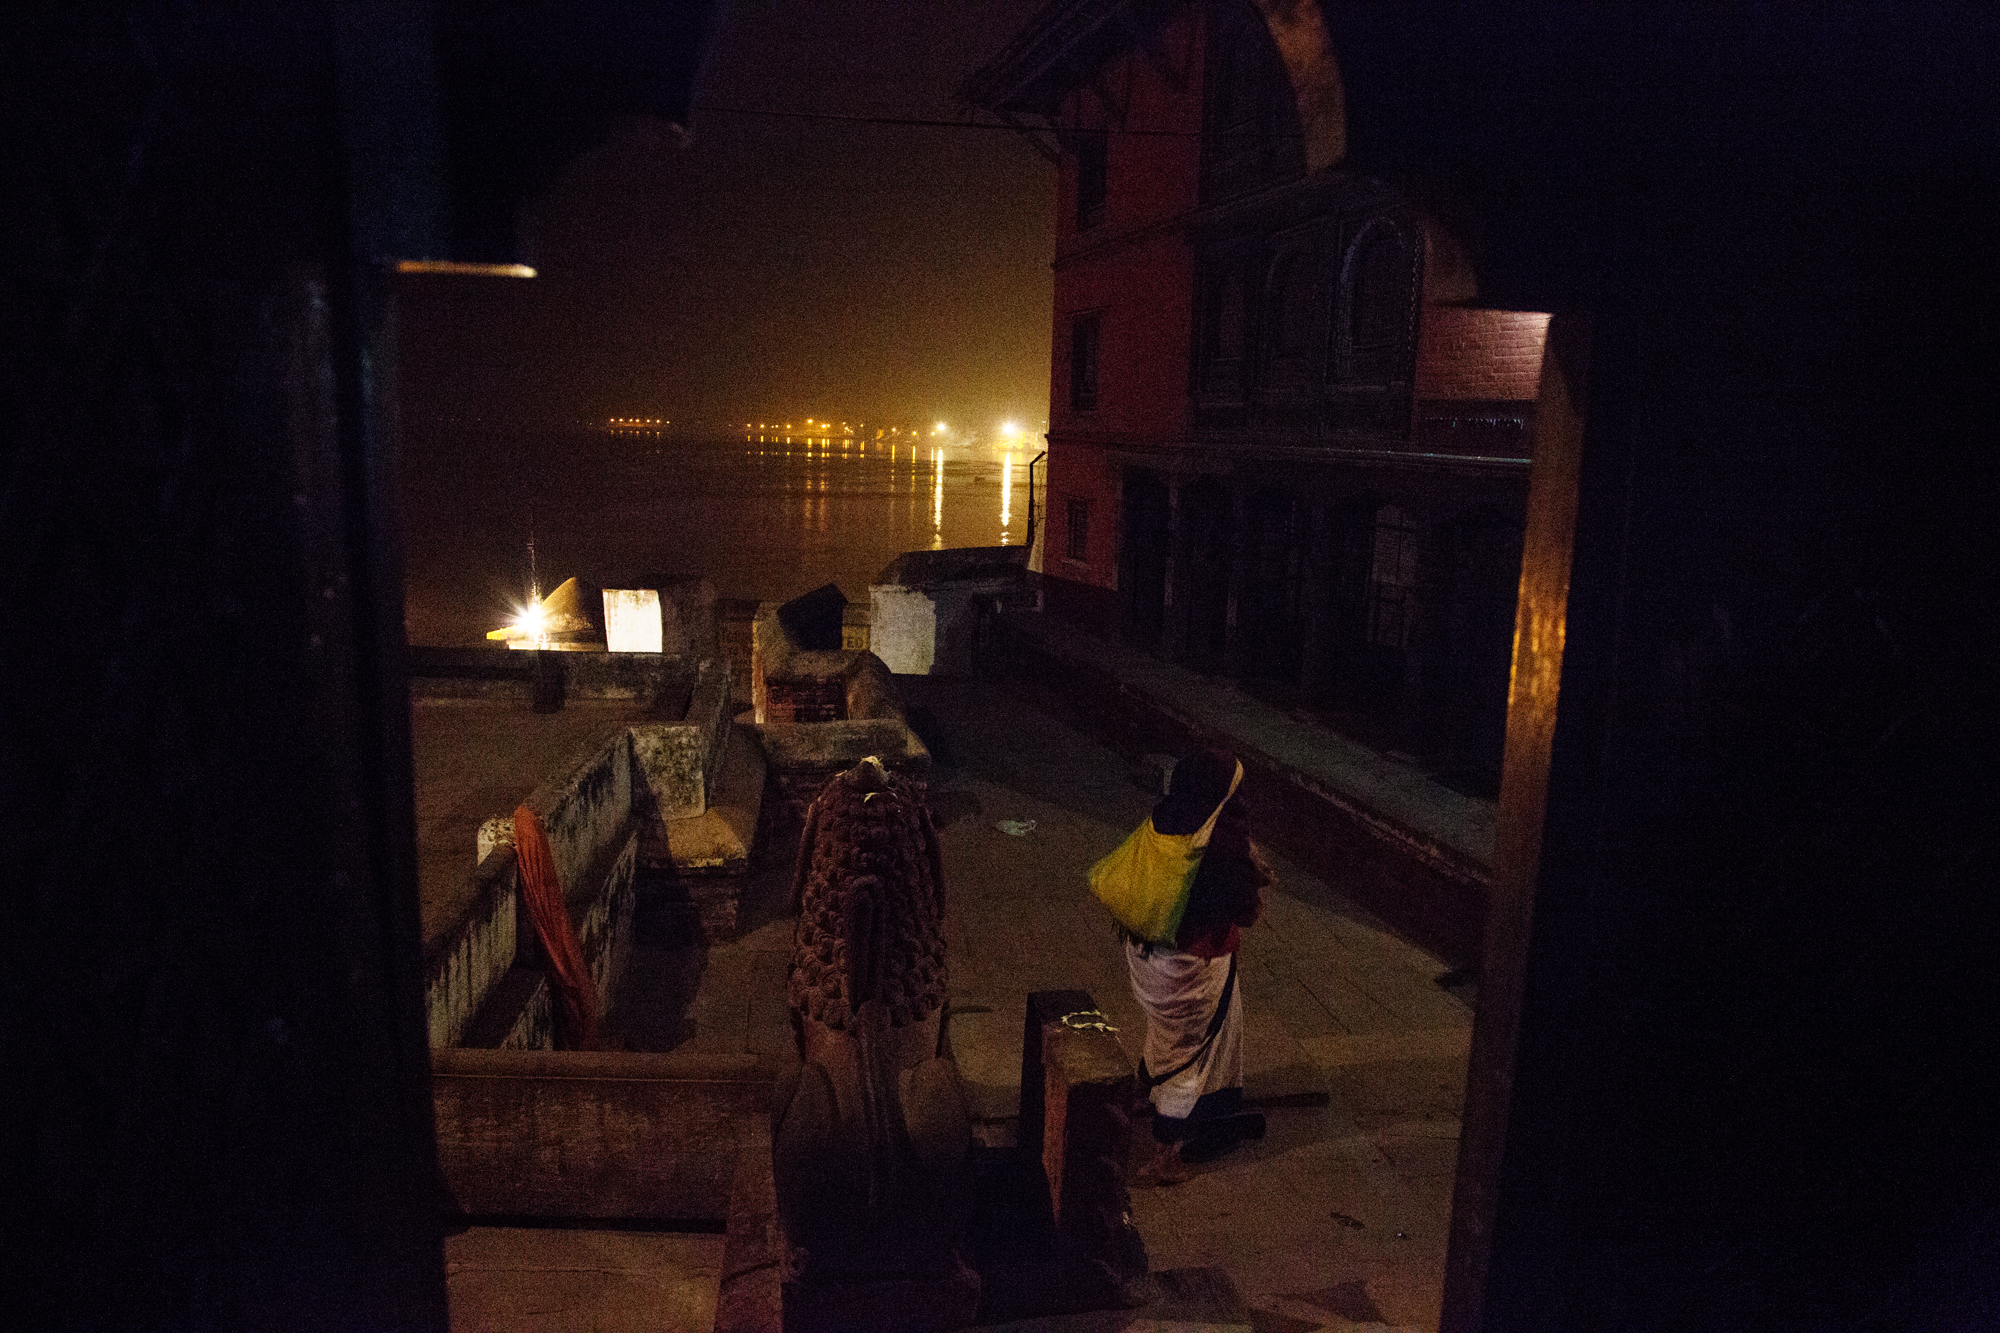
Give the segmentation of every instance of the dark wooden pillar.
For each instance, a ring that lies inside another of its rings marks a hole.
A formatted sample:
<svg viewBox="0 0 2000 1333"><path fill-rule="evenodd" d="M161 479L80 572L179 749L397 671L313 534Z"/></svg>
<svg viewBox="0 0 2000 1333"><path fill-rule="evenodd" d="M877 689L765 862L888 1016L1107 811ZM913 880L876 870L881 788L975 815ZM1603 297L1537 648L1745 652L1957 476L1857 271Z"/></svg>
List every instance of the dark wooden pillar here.
<svg viewBox="0 0 2000 1333"><path fill-rule="evenodd" d="M1542 371L1520 590L1506 747L1495 839L1494 898L1489 911L1453 1205L1441 1329L1448 1333L1477 1333L1483 1322L1512 1093L1558 696L1561 685L1570 564L1583 436L1582 397L1588 354L1588 327L1581 318L1565 315L1552 319Z"/></svg>
<svg viewBox="0 0 2000 1333"><path fill-rule="evenodd" d="M1993 960L2000 941L2000 789L1991 772L2000 706L2000 483L1990 446L1995 381L1965 331L1990 328L1993 261L1980 219L2000 203L1984 177L1975 205L1924 114L1899 112L1850 134L1850 89L1825 65L1791 85L1808 164L1723 116L1669 132L1672 191L1690 232L1645 230L1644 272L1677 274L1674 283L1617 282L1594 312L1584 427L1565 426L1582 362L1573 329L1557 314L1537 434L1496 851L1496 891L1481 983L1442 1328L1452 1333L1578 1328L1974 1329L2000 1326L2000 1108L1990 1062ZM1941 67L1906 45L1869 105L1897 109ZM1807 193L1746 219L1727 191L1781 169ZM1860 274L1840 245L1859 215L1879 245ZM1718 168L1708 131L1738 156Z"/></svg>
<svg viewBox="0 0 2000 1333"><path fill-rule="evenodd" d="M1193 608L1191 563L1184 498L1184 481L1178 474L1167 478L1167 546L1164 585L1164 619L1161 654L1168 661L1179 662L1188 655L1189 617Z"/></svg>
<svg viewBox="0 0 2000 1333"><path fill-rule="evenodd" d="M1252 650L1250 636L1252 564L1256 549L1256 534L1251 532L1249 494L1246 486L1239 482L1231 488L1232 520L1230 532L1232 551L1229 573L1224 660L1224 674L1240 680L1249 673Z"/></svg>
<svg viewBox="0 0 2000 1333"><path fill-rule="evenodd" d="M264 5L43 6L11 23L0 66L10 111L6 246L0 256L0 421L8 558L0 563L0 599L12 624L0 753L9 897L4 986L9 1307L23 1327L444 1330L448 1323L428 1041L423 1020L393 386L393 312L385 261L452 257L435 11L521 41L519 68L567 69L549 50L570 28L547 10L501 24L470 6L276 0ZM495 182L491 155L463 176L474 215L511 237L519 179ZM563 152L538 155L507 133L474 145L552 173ZM564 119L502 78L542 132ZM465 119L490 134L494 107L477 105ZM672 72L649 68L645 87L670 90ZM584 115L567 85L560 106Z"/></svg>

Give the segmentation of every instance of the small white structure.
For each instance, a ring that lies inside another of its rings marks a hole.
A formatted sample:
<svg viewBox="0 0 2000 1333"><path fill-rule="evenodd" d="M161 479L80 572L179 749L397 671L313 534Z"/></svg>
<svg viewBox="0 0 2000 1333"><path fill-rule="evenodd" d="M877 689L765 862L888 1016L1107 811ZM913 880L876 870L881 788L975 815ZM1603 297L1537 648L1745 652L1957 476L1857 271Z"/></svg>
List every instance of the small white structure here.
<svg viewBox="0 0 2000 1333"><path fill-rule="evenodd" d="M870 587L870 648L896 674L964 676L972 674L986 624L1002 605L1033 604L1034 594L1026 576L1027 548L1010 546L911 552L900 555Z"/></svg>
<svg viewBox="0 0 2000 1333"><path fill-rule="evenodd" d="M602 591L607 645L609 652L662 653L663 635L661 605L658 591L653 589L608 589Z"/></svg>
<svg viewBox="0 0 2000 1333"><path fill-rule="evenodd" d="M894 674L930 675L935 659L937 628L937 605L924 589L887 585L871 585L869 590L871 607L870 648Z"/></svg>

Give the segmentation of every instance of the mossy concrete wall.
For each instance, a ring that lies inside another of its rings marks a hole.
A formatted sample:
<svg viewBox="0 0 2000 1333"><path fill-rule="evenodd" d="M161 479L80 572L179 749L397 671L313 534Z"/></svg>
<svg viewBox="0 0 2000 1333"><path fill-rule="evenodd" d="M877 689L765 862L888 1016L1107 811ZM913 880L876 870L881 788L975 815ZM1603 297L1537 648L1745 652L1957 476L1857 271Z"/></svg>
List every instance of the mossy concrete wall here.
<svg viewBox="0 0 2000 1333"><path fill-rule="evenodd" d="M515 961L518 947L518 872L513 849L505 845L484 859L473 872L475 891L457 925L442 936L425 957L424 981L429 1044L435 1048L458 1045L486 997Z"/></svg>
<svg viewBox="0 0 2000 1333"><path fill-rule="evenodd" d="M644 803L635 804L635 791L646 790L634 757L633 732L622 728L532 793L524 803L542 823L583 957L592 974L600 1014L606 1012L629 949L639 837L647 817ZM545 1040L546 1025L523 1019L533 988L503 997L515 1012L496 1014L482 1012L497 997L510 970L542 968L546 962L520 900L517 864L512 846L500 846L473 871L477 888L458 926L440 937L426 958L425 984L429 1039L433 1047L457 1046L473 1028L502 1043Z"/></svg>
<svg viewBox="0 0 2000 1333"><path fill-rule="evenodd" d="M637 724L631 729L633 756L644 787L637 793L653 817L662 820L689 818L704 814L713 795L720 770L731 712L731 674L728 662L713 658L700 663L685 716L680 720Z"/></svg>

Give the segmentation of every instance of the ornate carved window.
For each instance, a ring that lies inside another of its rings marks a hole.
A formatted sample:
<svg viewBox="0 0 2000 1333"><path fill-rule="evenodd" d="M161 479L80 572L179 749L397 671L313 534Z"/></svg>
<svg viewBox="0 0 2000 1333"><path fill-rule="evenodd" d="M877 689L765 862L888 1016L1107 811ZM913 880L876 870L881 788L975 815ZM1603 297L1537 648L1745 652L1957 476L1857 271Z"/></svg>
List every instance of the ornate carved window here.
<svg viewBox="0 0 2000 1333"><path fill-rule="evenodd" d="M1209 200L1227 198L1303 173L1303 145L1291 83L1260 12L1245 0L1217 0L1210 10L1202 172L1202 197Z"/></svg>
<svg viewBox="0 0 2000 1333"><path fill-rule="evenodd" d="M1354 385L1388 386L1406 383L1410 374L1418 280L1417 253L1410 241L1391 222L1379 221L1365 228L1349 250L1346 263L1337 364L1338 377Z"/></svg>
<svg viewBox="0 0 2000 1333"><path fill-rule="evenodd" d="M1207 279L1203 293L1201 326L1197 354L1197 381L1203 400L1229 403L1240 402L1244 396L1249 317L1249 289L1241 261L1220 264Z"/></svg>
<svg viewBox="0 0 2000 1333"><path fill-rule="evenodd" d="M1408 646L1414 617L1419 531L1410 516L1394 505L1384 505L1376 512L1367 611L1367 640L1378 646L1401 649Z"/></svg>
<svg viewBox="0 0 2000 1333"><path fill-rule="evenodd" d="M1313 251L1303 244L1282 252L1269 270L1265 300L1269 379L1275 385L1302 385L1310 379L1320 301Z"/></svg>

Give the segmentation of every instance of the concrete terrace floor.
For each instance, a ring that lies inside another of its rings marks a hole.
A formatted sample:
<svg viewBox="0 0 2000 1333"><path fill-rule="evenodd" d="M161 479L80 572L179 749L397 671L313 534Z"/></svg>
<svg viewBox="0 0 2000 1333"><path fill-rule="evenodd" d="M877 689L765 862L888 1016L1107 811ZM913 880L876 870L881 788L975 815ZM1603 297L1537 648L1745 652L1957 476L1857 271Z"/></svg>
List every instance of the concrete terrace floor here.
<svg viewBox="0 0 2000 1333"><path fill-rule="evenodd" d="M1259 1329L1436 1329L1471 1018L1467 1004L1435 983L1445 965L1395 937L1324 882L1281 860L1263 922L1245 934L1240 975L1249 1097L1269 1102L1269 1133L1175 1187L1134 1191L1134 1213L1154 1271L1221 1268ZM953 1044L987 1143L1012 1142L1026 994L1037 989L1084 988L1098 1001L1136 1064L1144 1034L1110 922L1084 889L1084 870L1145 816L1152 798L1127 760L984 682L902 678L916 724L934 750L932 801L941 830L947 881ZM744 896L742 937L713 949L686 948L651 924L642 902L633 966L606 1033L629 1048L791 1055L783 986L793 927L786 910L795 840L783 835L760 848ZM1040 1326L1139 1329L1163 1326L1144 1311ZM1023 837L1002 832L999 821L1033 821Z"/></svg>
<svg viewBox="0 0 2000 1333"><path fill-rule="evenodd" d="M469 899L479 826L490 816L509 816L538 785L553 778L619 728L647 715L642 706L629 702L572 702L557 713L535 714L525 696L519 699L413 698L411 708L421 928L425 947L451 926Z"/></svg>

